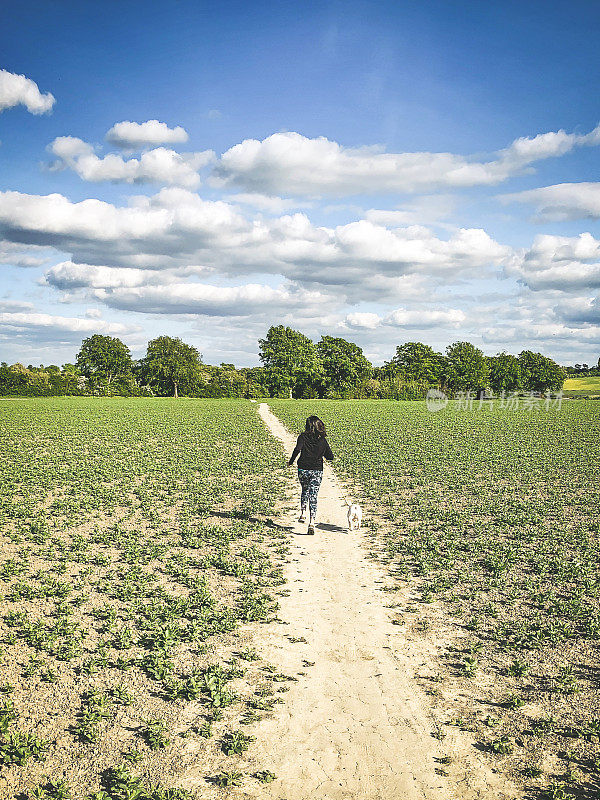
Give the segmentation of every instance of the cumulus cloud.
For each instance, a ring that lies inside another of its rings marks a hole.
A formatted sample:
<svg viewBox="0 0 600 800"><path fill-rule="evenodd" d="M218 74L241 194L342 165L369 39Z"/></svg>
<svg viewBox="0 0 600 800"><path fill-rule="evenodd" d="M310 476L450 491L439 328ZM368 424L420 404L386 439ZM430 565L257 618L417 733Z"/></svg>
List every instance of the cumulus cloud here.
<svg viewBox="0 0 600 800"><path fill-rule="evenodd" d="M594 344L600 342L600 325L591 325L584 327L579 327L558 322L547 322L539 323L534 320L528 320L518 324L508 324L485 327L480 331L483 341L497 346L504 345L512 345L514 350L519 351L534 345L539 349L541 343L543 351L556 348L555 342L559 340L576 347L582 344Z"/></svg>
<svg viewBox="0 0 600 800"><path fill-rule="evenodd" d="M121 149L134 150L166 144L172 145L187 142L189 137L185 129L179 125L171 129L163 122L154 119L141 123L129 121L123 121L115 124L107 133L105 137L108 142Z"/></svg>
<svg viewBox="0 0 600 800"><path fill-rule="evenodd" d="M506 268L507 274L516 277L534 291L547 290L569 291L600 287L600 242L589 233L583 233L576 237L564 237L552 235L540 235L535 238L531 247L523 253L522 258L512 261Z"/></svg>
<svg viewBox="0 0 600 800"><path fill-rule="evenodd" d="M488 161L480 161L457 154L424 152L404 153L385 153L374 147L347 148L324 137L310 139L296 132L276 133L262 140L247 139L226 151L215 168L213 179L216 185L227 187L238 186L247 191L275 195L343 195L425 191L442 187L462 187L497 184L524 170L537 161L562 155L575 147L600 144L600 126L587 135L569 134L562 130L517 139L508 147L499 151Z"/></svg>
<svg viewBox="0 0 600 800"><path fill-rule="evenodd" d="M386 315L381 316L375 313L367 312L356 312L348 314L343 322L350 328L371 330L383 326L389 326L401 328L424 329L439 327L457 327L465 322L467 318L466 313L459 309L415 309L399 308Z"/></svg>
<svg viewBox="0 0 600 800"><path fill-rule="evenodd" d="M214 156L212 151L181 153L160 147L142 153L139 159L134 158L126 159L117 154L109 154L103 157L96 156L93 146L75 137L63 136L55 139L47 149L58 158L51 167L55 169L71 168L82 180L93 182L109 181L133 184L154 183L194 188L200 184L199 170L211 162Z"/></svg>
<svg viewBox="0 0 600 800"><path fill-rule="evenodd" d="M97 265L81 264L66 261L55 265L46 272L44 278L46 284L60 290L72 292L78 289L113 289L125 287L134 287L155 284L163 285L176 280L182 271L190 273L188 270L165 271L147 270L136 268L117 268Z"/></svg>
<svg viewBox="0 0 600 800"><path fill-rule="evenodd" d="M346 316L345 321L344 319L345 324L352 328L359 329L373 330L381 325L382 319L379 314L372 312L352 312Z"/></svg>
<svg viewBox="0 0 600 800"><path fill-rule="evenodd" d="M47 248L31 245L28 246L23 244L0 240L0 265L6 265L21 268L33 268L43 266L49 259L51 253Z"/></svg>
<svg viewBox="0 0 600 800"><path fill-rule="evenodd" d="M499 199L504 203L513 202L528 203L534 205L537 210L537 220L542 221L561 221L579 219L600 219L600 182L581 182L579 183L566 183L553 185L516 193L502 195Z"/></svg>
<svg viewBox="0 0 600 800"><path fill-rule="evenodd" d="M140 328L96 319L57 316L43 313L2 311L0 315L0 332L12 332L18 334L43 332L45 337L52 338L63 338L67 335L71 334L75 335L99 333L113 335L126 334Z"/></svg>
<svg viewBox="0 0 600 800"><path fill-rule="evenodd" d="M385 324L392 325L399 327L419 328L442 327L457 327L465 322L467 318L466 314L460 309L408 309L402 308L394 311L384 319Z"/></svg>
<svg viewBox="0 0 600 800"><path fill-rule="evenodd" d="M574 326L583 326L586 330L589 326L600 325L600 296L582 296L565 299L559 302L554 309L556 316L568 324Z"/></svg>
<svg viewBox="0 0 600 800"><path fill-rule="evenodd" d="M133 206L119 207L93 199L74 204L61 195L37 196L10 192L0 193L0 233L12 241L50 245L70 254L72 262L102 266L167 270L197 264L231 276L258 273L280 274L306 288L327 290L351 299L403 298L398 292L415 290L417 283L404 280L407 276L423 275L451 281L464 274L483 274L513 259L513 250L494 241L483 229L461 229L442 239L420 225L391 230L363 219L333 228L314 226L305 214L298 213L271 219L247 219L235 206L219 201L207 201L185 190L170 188L150 198L137 198Z"/></svg>
<svg viewBox="0 0 600 800"><path fill-rule="evenodd" d="M305 313L311 309L316 310L323 307L326 298L319 293L303 291L291 285L284 285L274 288L267 285L249 284L232 287L222 287L198 283L181 283L165 286L147 286L136 288L123 288L111 290L101 289L94 292L96 298L112 308L156 314L196 314L208 316L233 316L244 317L264 312L279 314L296 309Z"/></svg>
<svg viewBox="0 0 600 800"><path fill-rule="evenodd" d="M226 203L201 200L198 196L179 189L164 189L152 198L137 198L133 206L118 207L96 199L73 203L60 194L42 196L0 191L0 235L6 231L5 239L14 242L42 244L76 254L74 261L91 264L159 268L189 264L191 255L218 243L225 244L224 237L233 237L242 232L248 233L249 227L245 219Z"/></svg>
<svg viewBox="0 0 600 800"><path fill-rule="evenodd" d="M50 93L41 93L37 84L32 80L21 74L15 74L0 68L0 113L4 110L19 105L24 105L30 113L38 115L49 112L55 104L55 97Z"/></svg>

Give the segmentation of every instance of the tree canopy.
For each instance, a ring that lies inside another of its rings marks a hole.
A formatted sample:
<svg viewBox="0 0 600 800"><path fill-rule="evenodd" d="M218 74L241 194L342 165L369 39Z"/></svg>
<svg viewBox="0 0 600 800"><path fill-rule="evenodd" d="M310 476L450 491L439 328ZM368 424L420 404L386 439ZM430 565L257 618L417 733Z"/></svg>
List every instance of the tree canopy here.
<svg viewBox="0 0 600 800"><path fill-rule="evenodd" d="M490 388L496 392L501 392L514 391L521 388L521 364L518 359L514 355L504 352L495 356L491 356L487 358L489 369L489 380Z"/></svg>
<svg viewBox="0 0 600 800"><path fill-rule="evenodd" d="M481 350L469 342L460 341L449 345L446 349L445 373L444 377L448 388L455 392L462 391L476 391L488 388L489 368L486 358Z"/></svg>
<svg viewBox="0 0 600 800"><path fill-rule="evenodd" d="M317 349L311 339L290 327L280 325L270 327L265 338L259 340L259 358L267 370L268 380L272 393L279 396L304 397L323 376L323 368Z"/></svg>
<svg viewBox="0 0 600 800"><path fill-rule="evenodd" d="M520 353L518 357L523 384L525 389L542 392L559 389L562 387L566 374L564 370L550 358L544 356L540 353L525 350Z"/></svg>
<svg viewBox="0 0 600 800"><path fill-rule="evenodd" d="M418 342L408 342L396 347L396 354L387 365L392 373L398 373L409 380L424 381L432 385L438 385L443 371L444 359L441 353L435 352L431 346Z"/></svg>
<svg viewBox="0 0 600 800"><path fill-rule="evenodd" d="M201 358L199 351L194 347L185 343L181 339L167 336L161 336L148 343L146 356L142 360L140 365L143 378L154 388L172 393L174 397L178 397L179 387L184 384L193 384L199 377Z"/></svg>
<svg viewBox="0 0 600 800"><path fill-rule="evenodd" d="M110 386L115 379L131 375L133 364L129 349L119 338L96 334L83 340L80 350L76 358L76 366L85 377L95 380L104 380Z"/></svg>
<svg viewBox="0 0 600 800"><path fill-rule="evenodd" d="M318 355L321 361L323 374L322 381L322 391L325 396L331 396L342 397L356 392L357 387L369 378L372 372L372 366L359 346L342 338L323 336L316 346Z"/></svg>

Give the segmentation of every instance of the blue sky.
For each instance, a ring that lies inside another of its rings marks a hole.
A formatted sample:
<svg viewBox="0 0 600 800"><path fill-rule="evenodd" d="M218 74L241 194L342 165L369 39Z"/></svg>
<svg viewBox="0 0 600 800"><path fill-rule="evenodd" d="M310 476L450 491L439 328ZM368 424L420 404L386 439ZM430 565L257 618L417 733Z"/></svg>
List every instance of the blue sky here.
<svg viewBox="0 0 600 800"><path fill-rule="evenodd" d="M600 354L600 182L600 108L596 99L600 65L597 53L600 13L593 2L549 3L278 3L24 3L3 13L0 54L0 360L49 364L73 360L82 338L96 332L119 336L140 356L148 339L166 332L196 345L209 363L257 364L257 340L271 324L288 323L316 339L325 333L355 340L377 364L391 357L397 344L418 339L441 349L454 340L469 339L488 353L534 348L565 363L595 362Z"/></svg>

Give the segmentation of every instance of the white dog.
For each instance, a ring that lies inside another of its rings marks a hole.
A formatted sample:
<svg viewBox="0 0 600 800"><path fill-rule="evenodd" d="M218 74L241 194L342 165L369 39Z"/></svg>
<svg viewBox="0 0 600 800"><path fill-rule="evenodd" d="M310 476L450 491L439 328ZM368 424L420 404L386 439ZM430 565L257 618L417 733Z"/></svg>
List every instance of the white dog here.
<svg viewBox="0 0 600 800"><path fill-rule="evenodd" d="M348 503L348 530L352 531L356 531L360 530L362 522L362 510L360 505L353 503Z"/></svg>

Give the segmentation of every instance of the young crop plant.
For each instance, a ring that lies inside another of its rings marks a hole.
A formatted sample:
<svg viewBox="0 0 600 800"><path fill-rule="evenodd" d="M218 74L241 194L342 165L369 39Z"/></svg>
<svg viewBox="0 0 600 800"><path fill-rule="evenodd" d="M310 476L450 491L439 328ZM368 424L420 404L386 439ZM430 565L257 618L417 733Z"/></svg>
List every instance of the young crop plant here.
<svg viewBox="0 0 600 800"><path fill-rule="evenodd" d="M248 748L251 742L254 741L254 737L246 734L240 730L235 730L225 735L222 744L222 749L225 754L229 756L234 755L239 755L245 752Z"/></svg>
<svg viewBox="0 0 600 800"><path fill-rule="evenodd" d="M286 477L279 445L268 434L254 407L246 401L208 400L175 402L165 398L73 398L0 399L0 586L3 598L0 632L5 658L0 665L0 701L13 700L0 722L2 730L3 789L9 797L23 791L17 759L27 763L29 785L45 786L44 757L48 752L67 785L77 786L77 800L88 800L104 780L98 799L177 800L175 790L155 790L129 772L98 773L103 765L143 757L144 773L153 777L176 770L183 741L170 733L187 703L203 703L213 720L226 713L228 726L239 726L248 706L238 701L230 681L242 684L241 696L251 694L257 680L255 669L247 677L232 663L215 664L222 643L235 650L238 627L269 618L275 609L274 590L282 583L281 556L285 550L285 533L267 524ZM73 735L76 760L54 743ZM209 748L211 731L208 721L197 741ZM142 731L148 745L137 749Z"/></svg>
<svg viewBox="0 0 600 800"><path fill-rule="evenodd" d="M223 772L215 776L213 780L216 785L220 787L225 788L240 786L243 783L244 774L237 770L232 770L230 771Z"/></svg>
<svg viewBox="0 0 600 800"><path fill-rule="evenodd" d="M152 750L164 749L170 744L170 740L167 735L166 730L166 725L164 720L147 720L141 728L141 735L144 740Z"/></svg>
<svg viewBox="0 0 600 800"><path fill-rule="evenodd" d="M71 730L82 742L97 742L100 736L103 721L112 717L113 713L109 697L94 690L92 690L84 696L76 723Z"/></svg>
<svg viewBox="0 0 600 800"><path fill-rule="evenodd" d="M106 770L102 777L102 790L89 796L89 800L191 800L192 796L187 790L175 788L167 789L159 787L152 787L146 784L142 778L131 773L129 767L125 764L120 764Z"/></svg>
<svg viewBox="0 0 600 800"><path fill-rule="evenodd" d="M21 731L16 728L10 728L0 733L0 764L7 765L15 764L20 766L24 765L31 760L43 760L47 751L49 746L49 742L40 738L33 734Z"/></svg>
<svg viewBox="0 0 600 800"><path fill-rule="evenodd" d="M270 783L274 781L277 776L272 772L268 770L260 770L255 773L254 777L262 783Z"/></svg>

